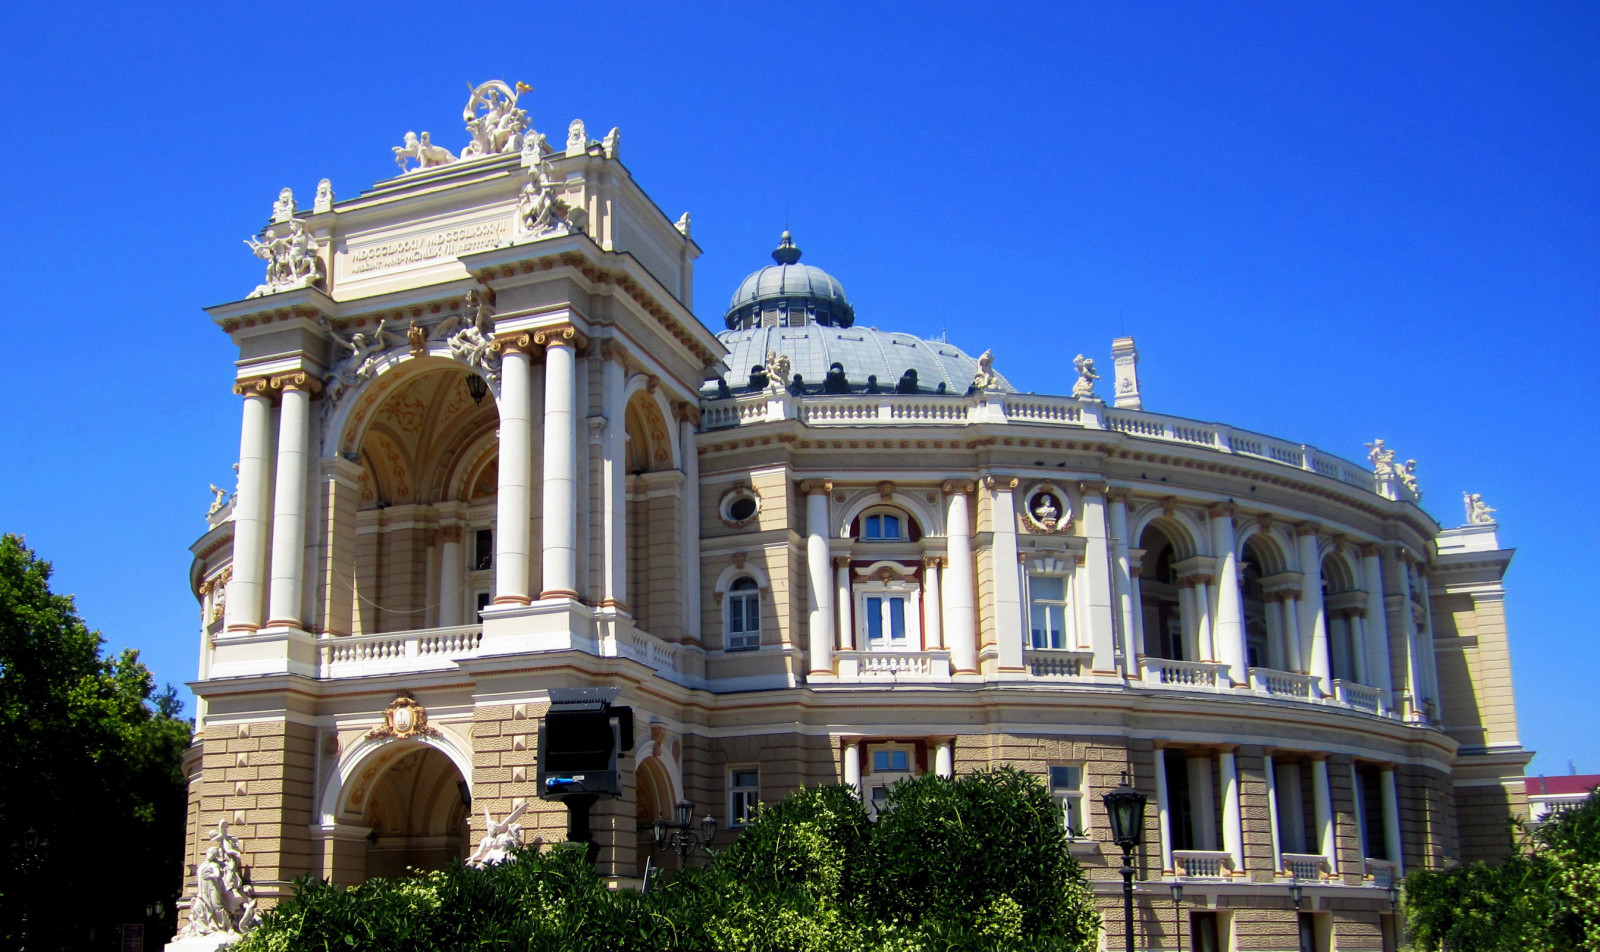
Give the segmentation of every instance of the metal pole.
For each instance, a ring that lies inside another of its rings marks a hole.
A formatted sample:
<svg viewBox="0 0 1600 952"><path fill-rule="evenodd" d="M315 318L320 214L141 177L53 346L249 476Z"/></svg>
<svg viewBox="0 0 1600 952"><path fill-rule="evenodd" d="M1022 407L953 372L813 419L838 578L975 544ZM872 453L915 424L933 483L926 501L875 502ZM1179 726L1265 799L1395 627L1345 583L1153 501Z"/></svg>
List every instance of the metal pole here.
<svg viewBox="0 0 1600 952"><path fill-rule="evenodd" d="M1123 879L1126 932L1126 952L1135 952L1134 926L1133 881L1135 870L1132 864L1132 855L1130 849L1124 847L1123 865L1120 871Z"/></svg>

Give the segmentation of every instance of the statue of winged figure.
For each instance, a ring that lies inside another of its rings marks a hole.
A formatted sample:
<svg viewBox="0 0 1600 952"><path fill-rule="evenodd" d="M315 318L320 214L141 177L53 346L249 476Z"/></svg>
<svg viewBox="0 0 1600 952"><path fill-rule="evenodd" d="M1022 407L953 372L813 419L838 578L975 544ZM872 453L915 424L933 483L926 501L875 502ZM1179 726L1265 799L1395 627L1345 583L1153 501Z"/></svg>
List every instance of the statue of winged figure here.
<svg viewBox="0 0 1600 952"><path fill-rule="evenodd" d="M522 146L523 133L527 128L527 113L517 105L521 94L532 88L520 81L513 87L500 80L493 80L471 88L470 99L463 112L463 119L472 141L462 152L462 159L519 151Z"/></svg>
<svg viewBox="0 0 1600 952"><path fill-rule="evenodd" d="M382 354L392 346L391 337L397 337L388 330L388 319L383 319L371 335L361 331L356 331L348 341L336 334L332 337L336 344L351 352L350 356L339 361L334 368L334 373L342 377L352 373L356 380L367 380L375 371Z"/></svg>
<svg viewBox="0 0 1600 952"><path fill-rule="evenodd" d="M466 865L480 868L510 859L512 849L520 844L521 825L515 822L528 809L529 803L525 801L516 807L501 821L497 822L485 807L485 834L472 856L466 861Z"/></svg>

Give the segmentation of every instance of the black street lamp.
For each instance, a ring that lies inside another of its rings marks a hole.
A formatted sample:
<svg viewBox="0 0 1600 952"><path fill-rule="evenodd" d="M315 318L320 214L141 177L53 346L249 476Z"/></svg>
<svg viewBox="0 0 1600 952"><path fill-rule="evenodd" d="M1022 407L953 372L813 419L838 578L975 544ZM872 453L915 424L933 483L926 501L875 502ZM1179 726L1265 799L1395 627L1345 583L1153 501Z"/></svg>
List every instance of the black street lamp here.
<svg viewBox="0 0 1600 952"><path fill-rule="evenodd" d="M674 823L659 814L653 825L656 845L673 849L680 858L680 869L684 868L687 856L697 849L704 849L709 847L717 832L717 823L709 812L699 821L700 832L696 834L693 820L694 804L686 798L676 803Z"/></svg>
<svg viewBox="0 0 1600 952"><path fill-rule="evenodd" d="M1174 904L1174 940L1181 948L1182 924L1181 912L1184 888L1183 883L1174 881L1170 885L1171 898Z"/></svg>
<svg viewBox="0 0 1600 952"><path fill-rule="evenodd" d="M1141 843L1144 813L1148 798L1128 783L1128 772L1123 770L1121 781L1117 787L1101 796L1110 823L1113 842L1123 851L1123 864L1120 870L1124 885L1126 952L1135 952L1133 904L1133 877L1136 871L1132 859L1133 850Z"/></svg>
<svg viewBox="0 0 1600 952"><path fill-rule="evenodd" d="M469 373L466 378L466 387L475 404L480 404L488 391L487 383L482 376L475 373Z"/></svg>

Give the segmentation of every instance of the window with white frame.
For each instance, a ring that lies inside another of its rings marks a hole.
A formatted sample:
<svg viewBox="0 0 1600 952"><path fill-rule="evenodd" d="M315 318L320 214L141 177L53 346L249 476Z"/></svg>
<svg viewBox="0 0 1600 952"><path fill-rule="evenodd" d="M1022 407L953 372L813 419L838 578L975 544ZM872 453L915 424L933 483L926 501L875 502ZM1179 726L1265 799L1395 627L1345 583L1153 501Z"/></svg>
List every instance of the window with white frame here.
<svg viewBox="0 0 1600 952"><path fill-rule="evenodd" d="M1088 823L1085 808L1085 772L1082 763L1076 764L1054 765L1049 768L1049 779L1051 795L1061 810L1062 823L1070 838L1076 839L1087 838Z"/></svg>
<svg viewBox="0 0 1600 952"><path fill-rule="evenodd" d="M759 801L759 770L756 765L731 767L728 776L729 802L728 823L731 828L745 825L754 817Z"/></svg>
<svg viewBox="0 0 1600 952"><path fill-rule="evenodd" d="M1061 649L1069 647L1067 629L1067 579L1064 575L1029 572L1028 587L1030 606L1031 645L1035 648L1046 649Z"/></svg>
<svg viewBox="0 0 1600 952"><path fill-rule="evenodd" d="M863 541L903 541L909 538L907 517L898 510L883 508L869 510L862 515L859 539Z"/></svg>
<svg viewBox="0 0 1600 952"><path fill-rule="evenodd" d="M912 776L912 749L905 745L881 745L872 747L870 761L870 771L865 783L868 813L875 819L886 806L888 790L897 782Z"/></svg>
<svg viewBox="0 0 1600 952"><path fill-rule="evenodd" d="M745 575L732 583L725 598L727 626L725 645L728 651L757 649L760 645L761 635L760 617L761 611L759 586L753 578Z"/></svg>
<svg viewBox="0 0 1600 952"><path fill-rule="evenodd" d="M877 578L858 583L855 589L855 617L859 644L867 651L900 651L921 650L920 587L913 581L882 574Z"/></svg>

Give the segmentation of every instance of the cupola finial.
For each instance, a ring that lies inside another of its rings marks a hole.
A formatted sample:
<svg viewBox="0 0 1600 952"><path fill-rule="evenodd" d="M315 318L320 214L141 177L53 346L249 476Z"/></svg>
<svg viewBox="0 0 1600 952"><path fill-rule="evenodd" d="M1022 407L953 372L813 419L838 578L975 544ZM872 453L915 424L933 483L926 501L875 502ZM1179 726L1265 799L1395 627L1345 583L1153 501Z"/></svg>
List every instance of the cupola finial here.
<svg viewBox="0 0 1600 952"><path fill-rule="evenodd" d="M772 252L772 257L778 264L787 265L795 264L801 258L801 250L793 243L791 233L786 229L781 234L779 247Z"/></svg>

